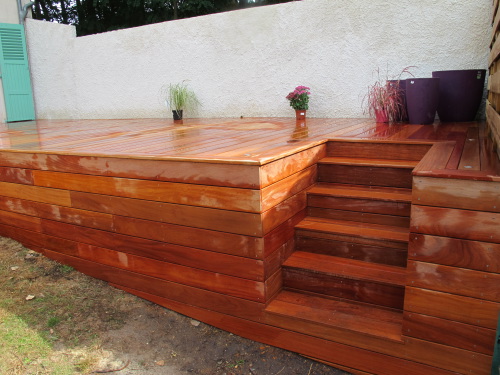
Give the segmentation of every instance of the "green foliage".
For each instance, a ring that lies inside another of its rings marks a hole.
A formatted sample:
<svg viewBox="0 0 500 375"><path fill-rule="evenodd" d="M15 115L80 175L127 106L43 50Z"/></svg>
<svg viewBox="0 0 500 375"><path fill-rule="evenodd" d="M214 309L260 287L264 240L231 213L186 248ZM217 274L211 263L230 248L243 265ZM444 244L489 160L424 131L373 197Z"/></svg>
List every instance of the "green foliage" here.
<svg viewBox="0 0 500 375"><path fill-rule="evenodd" d="M214 13L256 6L284 3L293 0L36 0L33 9L33 17L36 19L75 25L77 29L77 34L80 36L133 27L176 19L192 17Z"/></svg>
<svg viewBox="0 0 500 375"><path fill-rule="evenodd" d="M189 110L194 109L199 103L195 93L188 87L184 80L183 82L176 84L170 84L168 91L168 96L167 100L172 111Z"/></svg>

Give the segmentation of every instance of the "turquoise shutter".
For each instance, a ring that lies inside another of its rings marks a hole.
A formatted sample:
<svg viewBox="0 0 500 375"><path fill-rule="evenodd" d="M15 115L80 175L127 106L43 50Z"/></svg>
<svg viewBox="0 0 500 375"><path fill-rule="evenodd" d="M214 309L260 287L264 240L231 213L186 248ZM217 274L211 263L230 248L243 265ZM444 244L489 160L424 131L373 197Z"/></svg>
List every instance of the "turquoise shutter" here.
<svg viewBox="0 0 500 375"><path fill-rule="evenodd" d="M0 23L0 76L2 81L7 118L7 122L31 120L35 120L35 114L28 61L24 30L24 26L17 24L8 24Z"/></svg>

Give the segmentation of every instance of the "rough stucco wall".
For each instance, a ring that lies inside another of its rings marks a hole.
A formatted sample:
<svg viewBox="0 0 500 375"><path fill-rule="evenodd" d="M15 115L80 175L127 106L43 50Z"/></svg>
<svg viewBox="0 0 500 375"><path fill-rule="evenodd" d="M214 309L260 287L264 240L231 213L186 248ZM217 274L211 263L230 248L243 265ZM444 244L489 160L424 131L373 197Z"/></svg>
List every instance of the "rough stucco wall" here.
<svg viewBox="0 0 500 375"><path fill-rule="evenodd" d="M395 74L408 65L419 66L412 71L419 77L429 76L433 70L472 68L486 68L487 62L491 0L391 0L370 2L363 0L303 0L284 4L218 14L77 38L64 26L28 20L27 30L37 113L38 118L114 118L171 117L160 94L163 87L186 79L198 95L203 105L195 116L205 117L260 116L294 116L285 97L298 84L311 87L310 117L363 117L361 104L366 88L375 78L373 72L377 67Z"/></svg>

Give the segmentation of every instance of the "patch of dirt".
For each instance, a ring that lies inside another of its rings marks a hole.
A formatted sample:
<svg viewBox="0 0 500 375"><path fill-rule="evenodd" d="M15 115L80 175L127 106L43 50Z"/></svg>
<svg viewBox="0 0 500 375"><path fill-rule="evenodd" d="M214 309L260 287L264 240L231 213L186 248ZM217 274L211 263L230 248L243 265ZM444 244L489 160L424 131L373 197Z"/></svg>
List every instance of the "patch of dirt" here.
<svg viewBox="0 0 500 375"><path fill-rule="evenodd" d="M34 374L90 374L109 373L119 375L187 375L195 374L222 375L320 375L324 374L339 375L347 373L310 360L293 353L245 339L192 319L111 287L106 283L89 277L28 250L15 241L0 237L0 345L9 345L15 349L7 354L0 350L0 373L7 375ZM25 324L24 330L31 336L39 336L43 342L48 344L49 351L37 347L37 343L27 347L17 332L13 335L5 327L12 317Z"/></svg>

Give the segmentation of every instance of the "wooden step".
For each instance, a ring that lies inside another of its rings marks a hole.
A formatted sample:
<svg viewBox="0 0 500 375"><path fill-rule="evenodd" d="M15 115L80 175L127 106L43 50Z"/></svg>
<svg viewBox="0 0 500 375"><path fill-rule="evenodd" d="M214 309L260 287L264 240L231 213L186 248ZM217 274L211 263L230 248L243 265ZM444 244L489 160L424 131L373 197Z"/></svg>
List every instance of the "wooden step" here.
<svg viewBox="0 0 500 375"><path fill-rule="evenodd" d="M409 227L409 219L411 207L411 189L355 185L322 183L316 185L309 189L307 194L308 200L308 215L312 216L344 220L365 222L385 225Z"/></svg>
<svg viewBox="0 0 500 375"><path fill-rule="evenodd" d="M344 258L339 258L320 254L296 251L283 263L283 284L285 288L333 297L358 301L376 305L398 309L403 309L404 288L406 275L406 269L398 267L366 262Z"/></svg>
<svg viewBox="0 0 500 375"><path fill-rule="evenodd" d="M411 169L415 168L419 161L411 160L385 159L366 158L344 157L324 157L317 163L322 164L328 164L354 166L378 167Z"/></svg>
<svg viewBox="0 0 500 375"><path fill-rule="evenodd" d="M353 221L337 220L322 218L308 216L295 226L298 235L306 235L310 237L317 237L314 233L322 233L339 235L345 237L366 239L375 241L382 246L387 242L390 247L394 247L392 243L401 243L400 248L406 248L409 238L409 229L396 226L391 226L367 223L362 223ZM319 236L322 238L329 238L324 236ZM335 238L329 237L335 241ZM352 241L358 243L360 241Z"/></svg>
<svg viewBox="0 0 500 375"><path fill-rule="evenodd" d="M293 320L293 328L301 332L301 326L308 326L315 325L322 331L330 329L332 331L345 330L357 332L363 334L400 342L402 329L402 313L395 310L381 308L355 302L334 300L306 294L284 290L266 307L265 312L272 315L273 323L279 326L280 323L285 324Z"/></svg>
<svg viewBox="0 0 500 375"><path fill-rule="evenodd" d="M301 251L352 259L401 267L406 267L408 255L407 249L402 249L356 243L303 236L297 236L295 242L295 247L296 251Z"/></svg>
<svg viewBox="0 0 500 375"><path fill-rule="evenodd" d="M388 159L395 159L414 160L419 162L432 146L432 143L402 142L396 142L383 140L379 141L371 140L362 140L364 141L349 139L351 140L338 140L327 142L327 156L370 158L372 157Z"/></svg>
<svg viewBox="0 0 500 375"><path fill-rule="evenodd" d="M324 182L363 185L395 187L402 188L412 188L412 170L419 163L416 161L380 159L348 158L344 157L325 157L318 162L318 181Z"/></svg>

